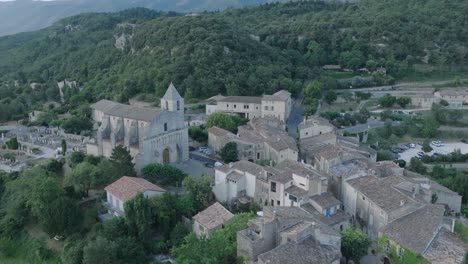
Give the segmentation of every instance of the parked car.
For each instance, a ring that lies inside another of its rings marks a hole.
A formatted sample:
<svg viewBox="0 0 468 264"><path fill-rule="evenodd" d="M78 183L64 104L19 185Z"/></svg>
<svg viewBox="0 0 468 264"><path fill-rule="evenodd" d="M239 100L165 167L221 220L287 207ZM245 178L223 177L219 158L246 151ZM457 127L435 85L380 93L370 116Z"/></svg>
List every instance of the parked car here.
<svg viewBox="0 0 468 264"><path fill-rule="evenodd" d="M432 141L431 144L437 147L441 147L443 144L442 145L441 141Z"/></svg>
<svg viewBox="0 0 468 264"><path fill-rule="evenodd" d="M415 148L416 146L417 145L413 143L409 143L411 144L408 144L410 148Z"/></svg>
<svg viewBox="0 0 468 264"><path fill-rule="evenodd" d="M468 144L468 140L466 139L462 139L461 142Z"/></svg>
<svg viewBox="0 0 468 264"><path fill-rule="evenodd" d="M401 150L405 151L409 149L410 148L404 145L403 145L399 147Z"/></svg>
<svg viewBox="0 0 468 264"><path fill-rule="evenodd" d="M224 165L223 163L219 162L215 162L214 167L220 167Z"/></svg>
<svg viewBox="0 0 468 264"><path fill-rule="evenodd" d="M425 153L421 151L416 154L420 157L421 157L425 155Z"/></svg>
<svg viewBox="0 0 468 264"><path fill-rule="evenodd" d="M199 150L199 152L203 152L209 148L205 147L200 147Z"/></svg>
<svg viewBox="0 0 468 264"><path fill-rule="evenodd" d="M214 165L208 162L207 161L204 165L206 166L204 167L210 168L214 168Z"/></svg>
<svg viewBox="0 0 468 264"><path fill-rule="evenodd" d="M191 146L189 146L189 151L194 151L197 149L195 147Z"/></svg>

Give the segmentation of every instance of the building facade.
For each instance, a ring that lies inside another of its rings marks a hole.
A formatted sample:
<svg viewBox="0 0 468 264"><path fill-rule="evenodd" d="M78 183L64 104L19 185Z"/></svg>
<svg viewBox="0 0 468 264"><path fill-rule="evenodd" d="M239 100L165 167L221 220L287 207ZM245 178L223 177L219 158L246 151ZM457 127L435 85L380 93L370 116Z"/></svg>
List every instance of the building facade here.
<svg viewBox="0 0 468 264"><path fill-rule="evenodd" d="M94 121L99 124L99 128L96 134L96 141L87 145L87 153L99 156L110 157L114 148L118 145L122 145L128 148L134 159L138 171L147 164L152 163L168 163L181 162L188 159L188 130L184 121L184 101L177 91L172 83L161 101L161 109L155 108L146 108L126 105L106 100L102 100L92 105L92 116Z"/></svg>
<svg viewBox="0 0 468 264"><path fill-rule="evenodd" d="M251 119L261 117L275 117L282 121L286 121L289 117L292 107L292 102L291 95L288 91L282 90L272 95L265 95L261 97L247 96L215 96L206 100L206 114L210 115L217 112L222 112L230 114L236 114L247 119Z"/></svg>
<svg viewBox="0 0 468 264"><path fill-rule="evenodd" d="M230 142L235 142L237 145L239 159L246 160L257 163L263 161L270 162L277 164L289 160L298 161L298 149L295 141L285 130L284 122L274 117L267 117L263 118L255 118L249 121L247 125L239 127L237 135L220 128L215 127L208 129L208 146L218 153L223 146Z"/></svg>

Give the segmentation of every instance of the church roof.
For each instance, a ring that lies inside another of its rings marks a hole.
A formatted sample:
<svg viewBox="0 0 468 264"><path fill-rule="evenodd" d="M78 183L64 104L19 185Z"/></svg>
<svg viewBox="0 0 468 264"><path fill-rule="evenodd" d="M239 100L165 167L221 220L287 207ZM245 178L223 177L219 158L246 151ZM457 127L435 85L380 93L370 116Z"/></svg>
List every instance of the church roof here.
<svg viewBox="0 0 468 264"><path fill-rule="evenodd" d="M151 122L160 112L160 109L154 108L145 108L127 105L107 100L101 100L91 105L91 108L102 112L107 115L125 118L138 120L147 122Z"/></svg>
<svg viewBox="0 0 468 264"><path fill-rule="evenodd" d="M172 82L171 82L164 96L163 95L163 99L168 100L178 100L182 99L182 98L176 89Z"/></svg>

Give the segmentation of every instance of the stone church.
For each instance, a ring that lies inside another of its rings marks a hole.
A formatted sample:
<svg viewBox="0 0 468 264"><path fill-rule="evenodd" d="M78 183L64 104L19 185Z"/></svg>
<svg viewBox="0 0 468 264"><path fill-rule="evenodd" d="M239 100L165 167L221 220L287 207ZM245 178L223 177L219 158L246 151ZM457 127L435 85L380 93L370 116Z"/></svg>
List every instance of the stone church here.
<svg viewBox="0 0 468 264"><path fill-rule="evenodd" d="M127 147L134 158L138 172L146 165L152 163L176 163L188 160L188 129L185 124L184 119L184 100L177 91L173 84L171 83L163 98L161 98L161 108L151 108L131 106L107 100L103 100L91 105L92 113L92 117L99 126L96 136L96 142L87 145L87 153L92 155L110 157L115 146L119 145L123 145Z"/></svg>

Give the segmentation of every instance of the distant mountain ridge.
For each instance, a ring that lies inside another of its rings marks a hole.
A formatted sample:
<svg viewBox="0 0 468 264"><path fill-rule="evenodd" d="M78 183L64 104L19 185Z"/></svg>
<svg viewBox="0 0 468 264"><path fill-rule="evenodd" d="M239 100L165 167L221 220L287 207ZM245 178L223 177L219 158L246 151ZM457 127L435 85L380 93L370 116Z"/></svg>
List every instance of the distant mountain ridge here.
<svg viewBox="0 0 468 264"><path fill-rule="evenodd" d="M134 0L130 1L126 0L67 0L45 1L20 0L9 2L0 2L0 36L15 34L15 33L32 31L44 28L65 17L87 12L113 12L134 7L144 7L156 10L164 11L187 12L195 12L221 10L230 7L239 7L251 5L257 5L270 2L286 2L290 0Z"/></svg>

